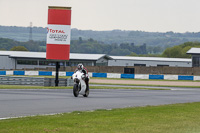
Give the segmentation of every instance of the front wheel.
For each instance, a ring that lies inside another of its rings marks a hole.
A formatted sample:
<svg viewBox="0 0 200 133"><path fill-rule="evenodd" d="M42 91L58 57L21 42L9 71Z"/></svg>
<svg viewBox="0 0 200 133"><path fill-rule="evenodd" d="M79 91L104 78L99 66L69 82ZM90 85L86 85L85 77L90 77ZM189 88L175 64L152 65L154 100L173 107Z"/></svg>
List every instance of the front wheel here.
<svg viewBox="0 0 200 133"><path fill-rule="evenodd" d="M73 93L75 97L78 97L79 93L78 86L78 84L74 84L73 89Z"/></svg>

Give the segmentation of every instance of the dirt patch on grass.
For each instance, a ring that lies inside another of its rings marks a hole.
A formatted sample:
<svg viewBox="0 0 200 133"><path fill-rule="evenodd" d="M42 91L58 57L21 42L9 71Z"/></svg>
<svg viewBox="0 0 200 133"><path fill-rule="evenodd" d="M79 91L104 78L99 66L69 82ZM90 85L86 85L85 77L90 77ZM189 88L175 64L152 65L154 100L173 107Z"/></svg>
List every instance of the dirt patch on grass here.
<svg viewBox="0 0 200 133"><path fill-rule="evenodd" d="M200 82L180 81L154 81L150 80L152 81L138 80L122 80L106 79L90 79L90 83L103 83L118 84L126 84L141 85L158 85L173 86L200 86Z"/></svg>

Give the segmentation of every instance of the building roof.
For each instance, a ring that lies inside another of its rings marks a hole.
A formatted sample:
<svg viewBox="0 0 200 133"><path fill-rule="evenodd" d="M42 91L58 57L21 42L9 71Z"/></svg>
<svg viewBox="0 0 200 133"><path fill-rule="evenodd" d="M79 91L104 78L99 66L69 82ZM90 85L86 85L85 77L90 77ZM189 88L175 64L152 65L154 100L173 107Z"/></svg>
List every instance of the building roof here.
<svg viewBox="0 0 200 133"><path fill-rule="evenodd" d="M191 48L191 49L187 51L187 54L200 54L200 48Z"/></svg>
<svg viewBox="0 0 200 133"><path fill-rule="evenodd" d="M0 55L7 55L12 58L37 58L46 59L46 52L33 52L17 51L0 51ZM70 59L79 60L97 60L101 58L106 56L107 58L111 58L105 54L90 54L74 53L70 53Z"/></svg>
<svg viewBox="0 0 200 133"><path fill-rule="evenodd" d="M178 62L176 61L181 62L192 62L192 60L191 59L179 58L171 58L157 57L142 57L128 56L110 56L112 59L117 60L136 60L151 61L163 61Z"/></svg>
<svg viewBox="0 0 200 133"><path fill-rule="evenodd" d="M70 53L70 60L97 60L103 57L105 57L109 59L118 60L135 60L152 61L161 61L180 62L192 62L192 60L191 59L179 58L172 58L154 57L143 57L125 56L109 56L105 54L90 54L74 53ZM34 52L16 51L0 51L0 55L6 55L12 58L35 58L46 59L46 52ZM199 49L200 51L200 48Z"/></svg>

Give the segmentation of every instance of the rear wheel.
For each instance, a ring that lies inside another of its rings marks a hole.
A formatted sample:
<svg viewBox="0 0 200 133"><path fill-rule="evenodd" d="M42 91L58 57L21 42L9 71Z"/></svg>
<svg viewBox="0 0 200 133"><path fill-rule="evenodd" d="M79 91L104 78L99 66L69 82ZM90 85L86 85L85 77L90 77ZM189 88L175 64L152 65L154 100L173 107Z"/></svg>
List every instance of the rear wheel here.
<svg viewBox="0 0 200 133"><path fill-rule="evenodd" d="M73 89L73 93L75 97L78 97L79 93L78 86L78 84L74 84Z"/></svg>

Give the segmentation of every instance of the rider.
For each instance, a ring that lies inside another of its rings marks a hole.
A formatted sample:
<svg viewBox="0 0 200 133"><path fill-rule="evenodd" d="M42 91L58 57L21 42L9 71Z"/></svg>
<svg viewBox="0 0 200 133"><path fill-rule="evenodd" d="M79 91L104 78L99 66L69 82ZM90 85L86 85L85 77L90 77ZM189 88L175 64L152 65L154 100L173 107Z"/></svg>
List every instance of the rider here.
<svg viewBox="0 0 200 133"><path fill-rule="evenodd" d="M83 72L86 78L85 79L86 85L88 89L88 84L89 80L88 75L88 70L80 63L79 65L78 63L76 70L74 72L75 74L78 70L79 71Z"/></svg>

